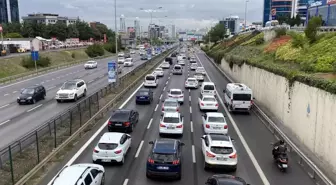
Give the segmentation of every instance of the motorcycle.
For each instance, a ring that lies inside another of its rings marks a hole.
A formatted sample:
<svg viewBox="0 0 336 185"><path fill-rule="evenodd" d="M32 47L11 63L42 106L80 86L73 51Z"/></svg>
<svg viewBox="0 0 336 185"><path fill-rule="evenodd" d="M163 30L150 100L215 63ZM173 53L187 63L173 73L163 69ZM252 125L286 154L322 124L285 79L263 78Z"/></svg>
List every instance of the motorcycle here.
<svg viewBox="0 0 336 185"><path fill-rule="evenodd" d="M277 148L278 147L273 147L273 151L272 152L273 157L274 161L279 169L283 172L287 172L286 171L288 167L288 157L287 153L283 152L284 153L280 153L276 156L275 157L275 153L274 153ZM275 144L271 143L272 145L272 146Z"/></svg>

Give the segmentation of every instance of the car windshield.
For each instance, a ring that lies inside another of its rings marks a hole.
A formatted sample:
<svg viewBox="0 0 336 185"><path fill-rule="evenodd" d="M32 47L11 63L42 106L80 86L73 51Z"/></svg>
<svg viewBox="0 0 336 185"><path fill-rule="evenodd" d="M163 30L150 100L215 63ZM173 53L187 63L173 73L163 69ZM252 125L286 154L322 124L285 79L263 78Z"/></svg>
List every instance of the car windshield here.
<svg viewBox="0 0 336 185"><path fill-rule="evenodd" d="M155 80L155 77L153 76L148 76L147 75L146 80L152 81Z"/></svg>
<svg viewBox="0 0 336 185"><path fill-rule="evenodd" d="M204 90L214 90L214 85L205 85L204 88Z"/></svg>
<svg viewBox="0 0 336 185"><path fill-rule="evenodd" d="M124 119L129 117L129 112L123 111L119 111L115 113L112 117L112 119Z"/></svg>
<svg viewBox="0 0 336 185"><path fill-rule="evenodd" d="M144 96L148 96L149 94L149 92L147 91L141 91L140 90L139 95Z"/></svg>
<svg viewBox="0 0 336 185"><path fill-rule="evenodd" d="M167 102L164 102L164 106L167 107L177 107L178 106L178 102L169 101L165 101Z"/></svg>
<svg viewBox="0 0 336 185"><path fill-rule="evenodd" d="M124 60L124 57L119 57L118 60Z"/></svg>
<svg viewBox="0 0 336 185"><path fill-rule="evenodd" d="M173 155L175 154L165 154L157 153L153 153L152 155L152 159L156 161L159 161L170 162L174 161L175 156Z"/></svg>
<svg viewBox="0 0 336 185"><path fill-rule="evenodd" d="M162 71L162 69L158 68L156 69L154 70L156 71Z"/></svg>
<svg viewBox="0 0 336 185"><path fill-rule="evenodd" d="M208 122L218 122L222 123L226 121L225 120L223 117L208 117Z"/></svg>
<svg viewBox="0 0 336 185"><path fill-rule="evenodd" d="M215 102L217 100L215 98L211 97L206 97L202 99L204 100L203 101Z"/></svg>
<svg viewBox="0 0 336 185"><path fill-rule="evenodd" d="M179 66L175 66L174 69L180 70L182 68Z"/></svg>
<svg viewBox="0 0 336 185"><path fill-rule="evenodd" d="M25 89L20 93L23 94L34 94L34 89Z"/></svg>
<svg viewBox="0 0 336 185"><path fill-rule="evenodd" d="M212 150L210 151L216 154L231 154L233 152L233 148L231 147L226 147L216 146L212 146L210 150Z"/></svg>
<svg viewBox="0 0 336 185"><path fill-rule="evenodd" d="M194 79L189 79L186 81L191 82L196 82L198 80Z"/></svg>
<svg viewBox="0 0 336 185"><path fill-rule="evenodd" d="M96 62L91 61L86 63L90 64L94 64Z"/></svg>
<svg viewBox="0 0 336 185"><path fill-rule="evenodd" d="M75 88L76 88L76 83L72 82L66 82L68 83L64 83L62 87L61 88L61 89L66 90L71 90Z"/></svg>
<svg viewBox="0 0 336 185"><path fill-rule="evenodd" d="M196 73L195 76L203 76L203 74L201 73Z"/></svg>
<svg viewBox="0 0 336 185"><path fill-rule="evenodd" d="M183 93L180 91L170 91L170 94L175 95L181 95Z"/></svg>
<svg viewBox="0 0 336 185"><path fill-rule="evenodd" d="M118 144L114 143L99 143L98 146L100 149L105 150L113 150L118 147Z"/></svg>
<svg viewBox="0 0 336 185"><path fill-rule="evenodd" d="M251 96L252 98L251 94L233 94L233 100L242 101L251 101Z"/></svg>
<svg viewBox="0 0 336 185"><path fill-rule="evenodd" d="M179 123L179 118L177 117L164 117L163 120L164 123Z"/></svg>
<svg viewBox="0 0 336 185"><path fill-rule="evenodd" d="M197 69L198 71L202 71L205 70L201 67L198 67Z"/></svg>

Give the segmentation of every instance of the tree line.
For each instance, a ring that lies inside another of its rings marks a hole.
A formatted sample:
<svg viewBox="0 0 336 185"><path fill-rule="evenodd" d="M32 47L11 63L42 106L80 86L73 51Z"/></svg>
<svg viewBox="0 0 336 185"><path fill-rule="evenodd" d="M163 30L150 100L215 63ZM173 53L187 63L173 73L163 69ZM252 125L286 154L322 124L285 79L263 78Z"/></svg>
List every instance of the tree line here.
<svg viewBox="0 0 336 185"><path fill-rule="evenodd" d="M213 27L211 28L205 36L203 36L203 41L204 39L205 43L211 42L216 43L219 41L223 40L224 38L228 37L225 26L222 24L218 23Z"/></svg>
<svg viewBox="0 0 336 185"><path fill-rule="evenodd" d="M67 24L61 21L58 21L54 24L49 24L39 23L35 21L25 21L22 23L14 23L2 24L4 37L7 38L22 38L20 37L29 38L34 38L38 36L45 38L50 38L54 37L59 40L63 41L68 38L78 38L81 40L89 40L91 37L95 40L100 40L104 38L104 34L106 34L108 40L111 41L115 39L115 33L104 24L97 24L95 28L90 27L89 23L79 20L76 23L67 25Z"/></svg>

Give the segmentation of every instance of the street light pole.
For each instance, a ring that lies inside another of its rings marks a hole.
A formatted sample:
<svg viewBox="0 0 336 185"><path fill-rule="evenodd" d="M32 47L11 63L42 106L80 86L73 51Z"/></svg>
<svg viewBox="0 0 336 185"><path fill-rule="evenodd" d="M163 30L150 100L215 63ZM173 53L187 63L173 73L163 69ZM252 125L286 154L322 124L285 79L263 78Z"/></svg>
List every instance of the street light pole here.
<svg viewBox="0 0 336 185"><path fill-rule="evenodd" d="M116 0L114 0L115 7L114 5L115 13L115 48L116 56L118 53L118 36L117 32L118 34L117 27L117 11Z"/></svg>
<svg viewBox="0 0 336 185"><path fill-rule="evenodd" d="M244 26L244 30L246 30L246 26L247 22L246 24L247 14L247 4L249 1L250 0L245 0L245 18L244 23L245 21Z"/></svg>

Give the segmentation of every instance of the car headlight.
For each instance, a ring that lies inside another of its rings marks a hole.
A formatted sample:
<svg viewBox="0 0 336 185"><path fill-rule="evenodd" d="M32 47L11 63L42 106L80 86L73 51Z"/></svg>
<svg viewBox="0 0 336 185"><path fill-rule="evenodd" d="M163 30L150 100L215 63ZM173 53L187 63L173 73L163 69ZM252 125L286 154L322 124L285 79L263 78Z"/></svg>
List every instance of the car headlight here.
<svg viewBox="0 0 336 185"><path fill-rule="evenodd" d="M71 93L68 95L72 96L76 93Z"/></svg>
<svg viewBox="0 0 336 185"><path fill-rule="evenodd" d="M17 97L17 99L20 99L20 97Z"/></svg>
<svg viewBox="0 0 336 185"><path fill-rule="evenodd" d="M32 97L28 97L27 99L32 99Z"/></svg>

